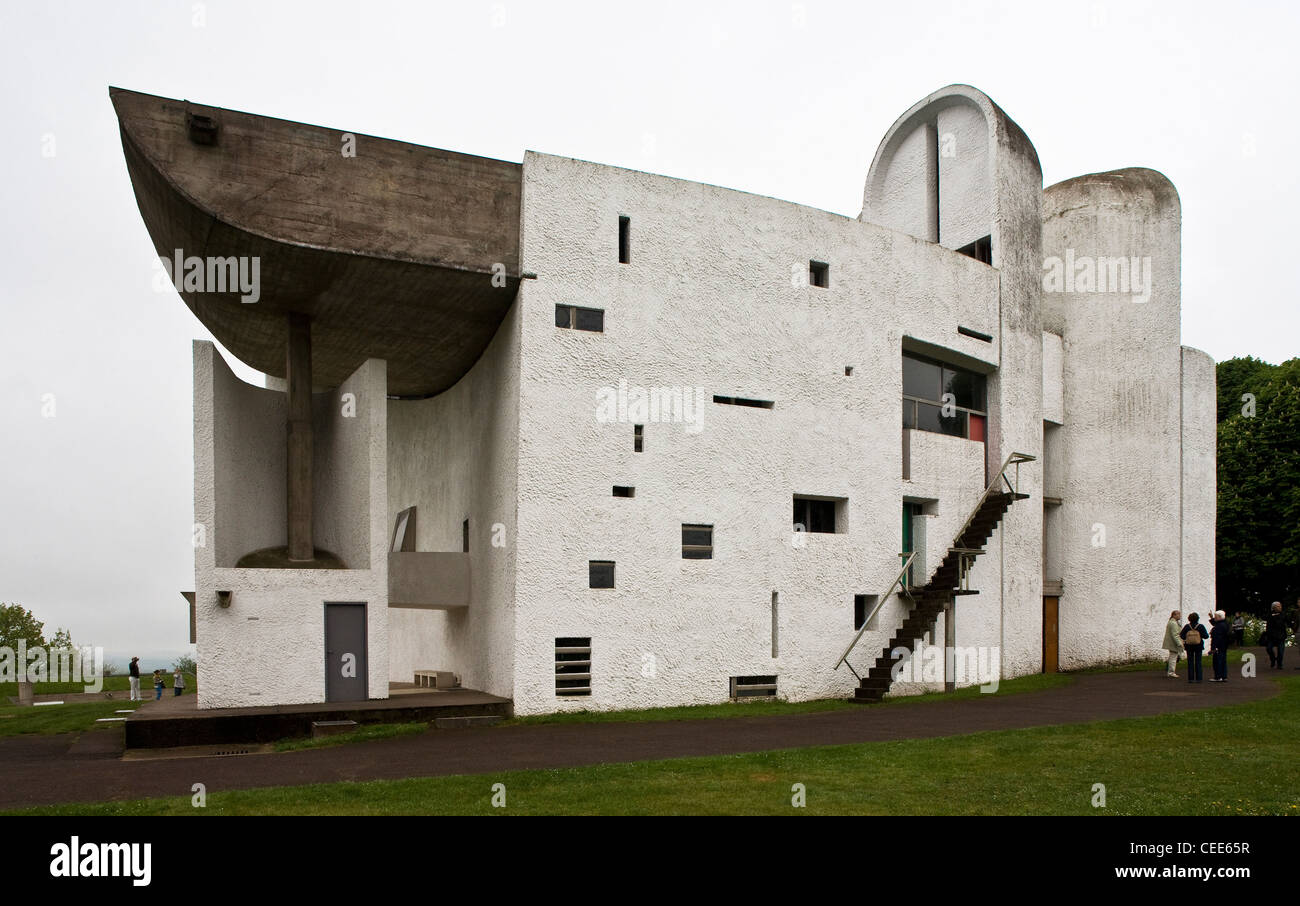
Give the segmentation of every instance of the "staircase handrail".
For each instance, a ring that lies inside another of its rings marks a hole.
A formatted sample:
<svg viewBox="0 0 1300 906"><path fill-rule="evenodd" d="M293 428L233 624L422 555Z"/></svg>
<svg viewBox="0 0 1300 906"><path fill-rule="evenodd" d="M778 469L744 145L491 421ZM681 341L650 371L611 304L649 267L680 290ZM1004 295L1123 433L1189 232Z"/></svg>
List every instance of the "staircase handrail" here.
<svg viewBox="0 0 1300 906"><path fill-rule="evenodd" d="M957 546L991 494L1004 482L1013 494L1018 493L1019 478L1018 467L1020 463L1035 461L1035 456L1018 452L1012 452L1007 457L996 475L983 492L960 529L955 536L952 549L957 549ZM841 664L845 664L849 655L866 631L872 619L892 594L904 577L917 553L913 551L906 561L898 576L872 609L859 630L832 669L836 671ZM1016 464L1016 481L1014 486L1006 473L1009 467Z"/></svg>
<svg viewBox="0 0 1300 906"><path fill-rule="evenodd" d="M849 655L869 626L871 621L895 591L908 573L910 567L918 552L914 550L908 554L900 571L887 590L878 598L877 602L863 621L860 628L839 659L833 669L837 670L840 665L846 662Z"/></svg>

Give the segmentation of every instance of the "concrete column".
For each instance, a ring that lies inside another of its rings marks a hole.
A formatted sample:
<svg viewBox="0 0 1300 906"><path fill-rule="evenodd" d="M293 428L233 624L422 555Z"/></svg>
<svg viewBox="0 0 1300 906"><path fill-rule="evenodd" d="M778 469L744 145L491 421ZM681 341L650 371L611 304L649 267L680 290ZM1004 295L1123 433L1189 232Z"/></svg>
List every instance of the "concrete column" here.
<svg viewBox="0 0 1300 906"><path fill-rule="evenodd" d="M312 472L313 464L311 334L310 317L297 313L289 313L288 319L287 366L288 417L287 426L287 515L288 559L305 562L314 558L314 545L312 535Z"/></svg>

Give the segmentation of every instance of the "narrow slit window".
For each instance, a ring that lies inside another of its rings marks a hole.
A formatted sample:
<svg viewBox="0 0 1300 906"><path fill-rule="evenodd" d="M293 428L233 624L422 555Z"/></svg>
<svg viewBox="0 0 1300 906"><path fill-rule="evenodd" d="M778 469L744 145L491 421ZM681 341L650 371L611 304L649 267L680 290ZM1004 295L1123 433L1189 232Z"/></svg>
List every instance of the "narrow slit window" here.
<svg viewBox="0 0 1300 906"><path fill-rule="evenodd" d="M748 398L714 395L713 402L717 404L733 405L740 406L757 408L770 409L774 408L774 402L770 401Z"/></svg>
<svg viewBox="0 0 1300 906"><path fill-rule="evenodd" d="M589 588L615 588L615 563L611 561L589 561Z"/></svg>
<svg viewBox="0 0 1300 906"><path fill-rule="evenodd" d="M778 658L779 644L778 630L779 602L779 596L777 591L773 591L771 597L771 658Z"/></svg>
<svg viewBox="0 0 1300 906"><path fill-rule="evenodd" d="M467 517L462 524L462 552L468 553L470 550L470 523Z"/></svg>
<svg viewBox="0 0 1300 906"><path fill-rule="evenodd" d="M809 262L809 281L811 286L822 288L829 288L830 283L829 272L829 264L813 260Z"/></svg>
<svg viewBox="0 0 1300 906"><path fill-rule="evenodd" d="M626 216L619 216L618 246L619 262L623 264L630 264L630 217Z"/></svg>
<svg viewBox="0 0 1300 906"><path fill-rule="evenodd" d="M638 424L634 426L634 452L639 453L643 452L644 433L644 425Z"/></svg>
<svg viewBox="0 0 1300 906"><path fill-rule="evenodd" d="M713 559L713 525L702 525L682 524L682 559Z"/></svg>

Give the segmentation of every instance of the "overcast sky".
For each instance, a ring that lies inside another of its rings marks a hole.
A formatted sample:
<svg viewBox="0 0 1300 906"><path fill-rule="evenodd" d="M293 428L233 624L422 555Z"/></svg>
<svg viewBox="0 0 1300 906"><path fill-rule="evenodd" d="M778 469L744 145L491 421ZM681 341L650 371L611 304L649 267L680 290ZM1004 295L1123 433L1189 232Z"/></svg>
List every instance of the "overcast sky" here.
<svg viewBox="0 0 1300 906"><path fill-rule="evenodd" d="M1221 359L1250 354L1275 363L1297 355L1295 213L1300 120L1294 113L1299 15L1285 4L1141 3L868 3L480 3L94 2L6 1L0 12L2 102L0 268L0 601L18 601L80 641L119 652L184 651L188 616L179 592L193 588L191 339L210 337L175 294L151 290L156 261L130 189L108 85L514 161L531 149L737 188L855 216L876 144L899 114L933 90L958 81L983 89L1024 129L1039 152L1047 185L1084 173L1141 165L1163 171L1180 191L1183 215L1183 341Z"/></svg>

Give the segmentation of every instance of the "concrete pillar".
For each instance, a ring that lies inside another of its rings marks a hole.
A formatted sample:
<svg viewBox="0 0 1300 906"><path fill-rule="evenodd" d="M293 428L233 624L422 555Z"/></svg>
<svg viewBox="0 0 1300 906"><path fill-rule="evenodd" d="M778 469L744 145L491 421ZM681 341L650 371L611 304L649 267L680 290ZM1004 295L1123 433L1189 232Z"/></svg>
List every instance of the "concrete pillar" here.
<svg viewBox="0 0 1300 906"><path fill-rule="evenodd" d="M288 319L287 366L288 417L287 424L287 515L288 559L305 562L314 558L314 545L312 535L312 471L313 465L311 331L310 318L305 314L289 313Z"/></svg>

